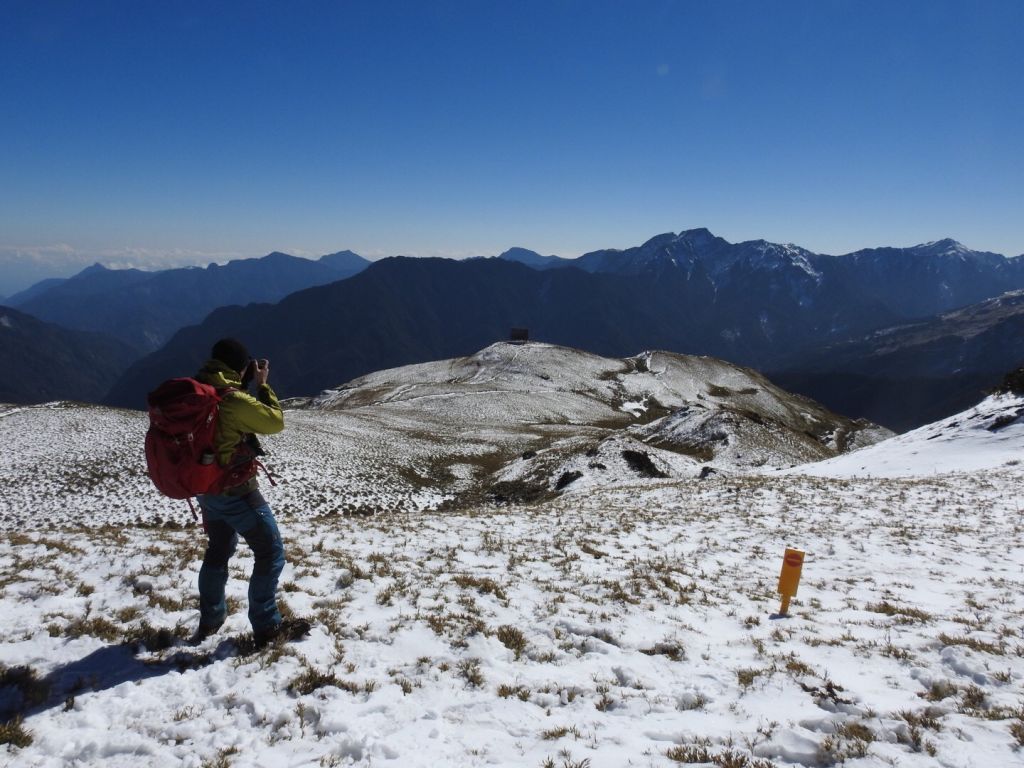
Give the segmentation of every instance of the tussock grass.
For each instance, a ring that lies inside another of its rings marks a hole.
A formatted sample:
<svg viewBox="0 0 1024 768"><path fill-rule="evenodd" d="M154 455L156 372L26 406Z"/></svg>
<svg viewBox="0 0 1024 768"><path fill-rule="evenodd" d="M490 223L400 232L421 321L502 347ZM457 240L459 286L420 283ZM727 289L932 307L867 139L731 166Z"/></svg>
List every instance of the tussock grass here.
<svg viewBox="0 0 1024 768"><path fill-rule="evenodd" d="M945 646L951 646L956 645L966 647L978 652L994 655L1005 655L1005 648L1001 645L991 643L972 637L965 635L956 636L945 633L940 633L938 637L939 642Z"/></svg>
<svg viewBox="0 0 1024 768"><path fill-rule="evenodd" d="M232 765L231 758L240 752L239 748L235 746L219 749L213 758L203 761L200 768L228 768Z"/></svg>
<svg viewBox="0 0 1024 768"><path fill-rule="evenodd" d="M530 689L521 685L499 684L497 691L500 698L510 698L514 696L521 701L529 701L531 694Z"/></svg>
<svg viewBox="0 0 1024 768"><path fill-rule="evenodd" d="M756 680L763 675L770 675L773 669L742 668L735 671L737 682L744 691L752 687Z"/></svg>
<svg viewBox="0 0 1024 768"><path fill-rule="evenodd" d="M474 590L480 594L489 594L493 595L500 600L507 600L507 595L503 587L490 577L479 577L468 574L458 574L453 578L453 582L463 589Z"/></svg>
<svg viewBox="0 0 1024 768"><path fill-rule="evenodd" d="M719 768L776 768L775 764L770 760L755 758L747 754L729 749L716 753L711 752L707 745L682 745L670 748L665 754L668 759L681 764L710 764Z"/></svg>
<svg viewBox="0 0 1024 768"><path fill-rule="evenodd" d="M704 764L712 762L712 754L707 746L699 745L681 745L670 748L666 753L666 757L675 762L686 764Z"/></svg>
<svg viewBox="0 0 1024 768"><path fill-rule="evenodd" d="M302 674L292 679L288 684L287 688L292 694L307 695L314 691L326 686L341 688L341 681L332 673L319 671L308 667Z"/></svg>
<svg viewBox="0 0 1024 768"><path fill-rule="evenodd" d="M1016 742L1018 747L1024 747L1024 711L1023 713L1018 714L1009 727L1009 732Z"/></svg>
<svg viewBox="0 0 1024 768"><path fill-rule="evenodd" d="M30 708L43 703L47 700L50 694L50 685L45 679L41 678L34 668L26 665L21 665L10 667L0 664L0 688L11 686L19 692L22 708Z"/></svg>
<svg viewBox="0 0 1024 768"><path fill-rule="evenodd" d="M958 688L953 682L943 680L933 682L928 691L924 696L928 701L935 702L941 701L954 695L958 692Z"/></svg>
<svg viewBox="0 0 1024 768"><path fill-rule="evenodd" d="M373 680L368 680L360 682L338 678L333 672L321 672L315 669L307 667L304 672L291 680L286 689L294 695L308 695L321 688L328 687L334 687L352 694L372 694L377 688L377 682Z"/></svg>
<svg viewBox="0 0 1024 768"><path fill-rule="evenodd" d="M524 633L517 627L509 625L502 625L496 630L495 635L500 642L507 648L513 652L516 660L520 660L527 645Z"/></svg>
<svg viewBox="0 0 1024 768"><path fill-rule="evenodd" d="M557 740L567 736L571 736L577 740L581 738L581 733L575 724L570 726L562 726L542 731L541 738L545 740Z"/></svg>
<svg viewBox="0 0 1024 768"><path fill-rule="evenodd" d="M120 640L122 636L122 629L110 621L102 617L76 617L58 630L60 636L75 638L85 635L91 636L108 641Z"/></svg>
<svg viewBox="0 0 1024 768"><path fill-rule="evenodd" d="M673 661L677 662L686 660L687 657L685 648L679 642L662 642L656 644L650 648L643 648L639 649L641 653L650 656L654 656L658 655L666 657Z"/></svg>
<svg viewBox="0 0 1024 768"><path fill-rule="evenodd" d="M933 743L924 738L925 731L937 732L942 730L942 724L938 719L926 712L914 712L907 709L896 713L896 718L903 721L906 725L904 729L897 731L897 737L901 743L907 744L915 752L926 752L933 757L936 753L936 748Z"/></svg>
<svg viewBox="0 0 1024 768"><path fill-rule="evenodd" d="M154 627L144 620L137 628L127 630L123 636L123 643L134 646L138 650L144 648L149 651L160 651L172 647L185 637L185 628L179 627L172 629L164 627Z"/></svg>
<svg viewBox="0 0 1024 768"><path fill-rule="evenodd" d="M841 764L849 760L867 757L872 743L876 742L876 736L873 730L862 721L849 721L838 726L835 733L827 736L820 744L818 758L819 764L826 765Z"/></svg>
<svg viewBox="0 0 1024 768"><path fill-rule="evenodd" d="M965 688L961 694L961 699L959 707L960 711L964 713L973 713L988 708L988 697L985 691L977 685L972 684Z"/></svg>
<svg viewBox="0 0 1024 768"><path fill-rule="evenodd" d="M471 687L483 687L485 679L481 669L481 660L473 658L467 658L459 662L458 667L459 674Z"/></svg>
<svg viewBox="0 0 1024 768"><path fill-rule="evenodd" d="M14 719L0 724L0 745L7 744L15 747L22 748L29 746L33 743L33 737L31 733L24 728L22 717L17 715Z"/></svg>
<svg viewBox="0 0 1024 768"><path fill-rule="evenodd" d="M883 599L883 601L866 605L865 609L872 612L879 613L889 616L894 616L907 621L924 623L932 621L932 615L922 610L908 606L897 605Z"/></svg>
<svg viewBox="0 0 1024 768"><path fill-rule="evenodd" d="M764 695L743 695L760 690L789 704L850 713L833 732L818 731L821 765L870 761L944 749L960 730L973 737L979 727L1000 733L1006 749L1024 745L1024 717L1007 707L1021 692L1015 661L1021 653L1019 577L1006 569L1005 548L1024 539L1024 522L991 501L991 514L976 503L986 479L958 484L945 480L860 482L715 476L699 482L643 481L592 497L577 495L529 506L486 506L413 516L394 512L365 517L342 514L306 520L300 505L281 529L291 550L283 589L294 610L318 623L315 670L300 643L255 652L241 635L219 637L220 663L286 675L288 725L275 726L267 740L324 737L316 729L316 709L332 687L365 699L379 683L362 679L362 664L398 635L431 632L429 659L389 659L380 702L402 698L443 695L484 706L468 709L476 719L490 710L550 718L523 737L524 750L579 744L593 750L636 715L677 710L692 734L710 722L735 724L712 741L673 746L647 741L646 762L761 768L772 763L752 756L764 738ZM119 643L135 637L146 650L141 662L175 667L177 654L162 653L179 630L156 628L177 621L189 627L195 611L194 578L178 574L199 567L195 530L129 529L126 533L48 532L45 536L109 558L109 578L96 566L87 575L91 594L76 573L57 571L34 535L0 552L0 584L18 599L54 605L40 585L49 580L67 601L39 611L37 627L50 625L56 638L85 634ZM769 621L781 538L797 532L816 553L806 566L799 609L786 622ZM907 690L921 690L922 712L883 716L885 697L844 671L847 660L884 669ZM962 646L993 683L971 687L941 659L942 645ZM234 564L229 599L232 625L245 626L244 582L252 562L242 547ZM874 545L894 549L905 568L864 572L865 553ZM119 589L121 574L144 570L123 555L148 549L144 590ZM974 571L962 582L948 578L949 566L960 558L984 558L994 568ZM908 676L909 662L928 669L934 682L927 691ZM694 677L709 672L722 684L695 690ZM567 752L550 759L557 768L580 761ZM209 742L197 745L199 756L216 752ZM11 634L16 641L29 637L21 626ZM924 598L932 613L912 607ZM613 660L621 675L601 667ZM826 676L839 673L845 689Z"/></svg>

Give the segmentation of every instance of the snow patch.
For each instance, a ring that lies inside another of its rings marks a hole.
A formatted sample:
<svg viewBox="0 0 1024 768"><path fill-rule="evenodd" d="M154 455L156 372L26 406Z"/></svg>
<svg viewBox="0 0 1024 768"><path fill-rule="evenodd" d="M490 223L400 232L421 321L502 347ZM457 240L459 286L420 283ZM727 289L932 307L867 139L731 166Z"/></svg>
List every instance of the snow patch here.
<svg viewBox="0 0 1024 768"><path fill-rule="evenodd" d="M957 472L974 472L1006 465L1015 466L1024 454L1024 397L1007 394L989 396L975 407L961 413L846 454L814 464L808 464L788 471L792 474L805 474L826 477L922 477Z"/></svg>

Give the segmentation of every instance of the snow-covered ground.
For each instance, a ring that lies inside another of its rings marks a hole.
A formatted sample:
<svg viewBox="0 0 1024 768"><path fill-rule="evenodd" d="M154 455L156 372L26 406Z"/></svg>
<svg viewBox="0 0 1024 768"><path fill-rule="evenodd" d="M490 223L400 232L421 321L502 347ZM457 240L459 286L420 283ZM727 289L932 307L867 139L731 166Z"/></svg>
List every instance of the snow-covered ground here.
<svg viewBox="0 0 1024 768"><path fill-rule="evenodd" d="M516 485L514 496L551 495L567 472L580 472L579 482L566 487L574 490L610 486L642 476L624 462L623 450L645 453L657 470L678 478L697 477L706 466L725 471L779 467L834 455L837 451L881 439L887 431L838 416L809 400L784 392L753 371L709 358L650 352L627 360L605 358L564 347L535 343L527 345L495 344L470 357L411 366L371 374L321 396L310 407L288 410L286 431L265 439L267 467L280 482L274 492L277 512L302 517L431 509L447 502L493 497L494 484ZM186 505L155 494L147 477L142 449L148 422L145 413L63 403L0 409L0 528L63 524L96 525L111 521L149 524L187 520Z"/></svg>
<svg viewBox="0 0 1024 768"><path fill-rule="evenodd" d="M989 396L972 409L881 442L825 461L797 467L789 472L834 477L915 477L961 472L970 473L1005 466L1015 466L1024 460L1021 449L1024 444L1024 402L1020 397L1008 394Z"/></svg>
<svg viewBox="0 0 1024 768"><path fill-rule="evenodd" d="M727 764L725 755L818 766L863 754L850 765L1007 765L1019 761L1024 695L1022 585L1024 529L1016 498L1024 473L1014 468L953 479L840 481L811 478L730 478L698 482L655 481L529 507L479 509L471 514L400 514L282 521L290 559L282 584L287 607L314 620L312 637L276 652L245 654L245 575L252 561L244 550L236 557L230 591L235 610L222 633L195 650L178 644L158 651L123 644L162 627L179 639L195 623L194 592L202 541L198 532L119 526L11 534L0 550L4 627L0 658L10 676L22 664L47 685L26 685L27 704L8 686L2 704L22 711L33 743L5 755L12 765L345 765L581 765L673 765L673 757ZM785 545L807 550L803 583L789 619L770 618L779 605L772 591Z"/></svg>
<svg viewBox="0 0 1024 768"><path fill-rule="evenodd" d="M476 504L445 512L398 502L427 487L399 465L427 474L438 441L377 429L379 440L348 440L358 455L301 457L318 440L323 451L374 425L365 412L291 411L288 431L268 441L284 483L266 493L278 511L289 557L280 592L288 610L314 621L309 639L257 653L248 646L244 596L251 557L243 545L233 562L229 593L233 611L221 633L192 649L181 640L196 623L195 584L204 541L200 530L153 525L153 519L187 521L183 504L156 501L130 452L145 426L139 414L62 405L0 412L0 436L5 444L0 503L0 676L0 762L16 766L106 765L111 766L639 766L1004 766L1024 763L1024 464L1024 399L1002 395L948 421L827 462L781 472L766 470L642 479L627 472L538 503ZM788 618L778 618L775 585L786 546L807 551L802 583ZM380 487L372 504L395 504L387 514L367 515L329 495L346 482L364 485L394 470L394 488ZM89 455L97 424L118 436L97 449L111 469L103 473ZM488 444L479 434L467 443L467 457Z"/></svg>

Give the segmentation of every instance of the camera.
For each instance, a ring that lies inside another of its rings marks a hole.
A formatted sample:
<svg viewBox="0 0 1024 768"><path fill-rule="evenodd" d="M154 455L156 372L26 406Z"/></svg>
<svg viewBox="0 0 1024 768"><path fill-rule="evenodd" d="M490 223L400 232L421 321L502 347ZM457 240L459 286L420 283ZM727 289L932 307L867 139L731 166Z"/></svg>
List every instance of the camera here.
<svg viewBox="0 0 1024 768"><path fill-rule="evenodd" d="M242 374L241 383L243 388L247 387L252 381L256 374L257 370L263 370L269 367L269 361L264 358L260 359L254 358L250 358Z"/></svg>

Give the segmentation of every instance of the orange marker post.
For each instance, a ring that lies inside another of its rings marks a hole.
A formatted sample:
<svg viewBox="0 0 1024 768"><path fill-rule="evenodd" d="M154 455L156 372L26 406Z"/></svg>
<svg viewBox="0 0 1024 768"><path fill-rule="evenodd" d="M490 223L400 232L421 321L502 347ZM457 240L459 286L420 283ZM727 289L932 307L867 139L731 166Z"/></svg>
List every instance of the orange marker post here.
<svg viewBox="0 0 1024 768"><path fill-rule="evenodd" d="M782 596L780 615L784 616L788 615L788 610L791 598L796 596L801 575L805 552L801 550L786 548L778 584L778 591Z"/></svg>

